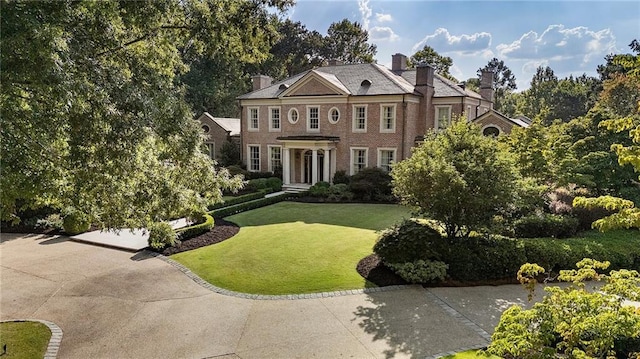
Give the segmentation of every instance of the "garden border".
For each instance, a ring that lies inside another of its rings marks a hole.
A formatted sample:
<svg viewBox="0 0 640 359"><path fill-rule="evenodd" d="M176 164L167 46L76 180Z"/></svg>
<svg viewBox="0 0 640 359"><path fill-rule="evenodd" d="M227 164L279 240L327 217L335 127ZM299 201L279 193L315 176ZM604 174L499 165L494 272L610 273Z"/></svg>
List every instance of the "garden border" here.
<svg viewBox="0 0 640 359"><path fill-rule="evenodd" d="M51 332L51 337L48 344L47 349L44 356L44 359L56 359L59 349L63 335L63 331L59 326L52 322L44 320L36 319L14 319L10 320L4 320L0 321L1 323L10 322L38 322L43 324L47 326Z"/></svg>

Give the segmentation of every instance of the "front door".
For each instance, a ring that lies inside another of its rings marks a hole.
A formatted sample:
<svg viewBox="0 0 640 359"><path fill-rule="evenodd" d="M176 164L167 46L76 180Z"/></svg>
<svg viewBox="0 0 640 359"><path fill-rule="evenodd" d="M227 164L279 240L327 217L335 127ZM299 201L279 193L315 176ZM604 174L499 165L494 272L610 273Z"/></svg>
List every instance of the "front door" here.
<svg viewBox="0 0 640 359"><path fill-rule="evenodd" d="M312 181L312 163L313 165L312 159L313 153L310 149L304 152L304 174L303 183L309 184L313 184ZM324 171L323 161L324 159L324 155L323 151L318 151L317 160L317 173L318 175L317 180L322 182Z"/></svg>

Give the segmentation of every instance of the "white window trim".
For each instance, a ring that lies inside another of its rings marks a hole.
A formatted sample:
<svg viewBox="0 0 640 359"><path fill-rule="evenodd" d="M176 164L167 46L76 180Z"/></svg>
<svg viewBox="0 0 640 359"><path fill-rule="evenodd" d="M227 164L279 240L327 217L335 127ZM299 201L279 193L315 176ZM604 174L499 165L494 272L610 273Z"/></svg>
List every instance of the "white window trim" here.
<svg viewBox="0 0 640 359"><path fill-rule="evenodd" d="M260 144L247 144L247 170L250 172L260 172L261 166L261 148ZM251 159L252 161L251 154L251 147L258 147L258 168L257 170L251 169Z"/></svg>
<svg viewBox="0 0 640 359"><path fill-rule="evenodd" d="M297 124L300 119L300 115L298 109L296 108L290 108L287 114L287 116L289 123L293 124ZM297 118L294 122L292 118L292 113L295 112L297 113Z"/></svg>
<svg viewBox="0 0 640 359"><path fill-rule="evenodd" d="M307 132L320 132L320 111L321 107L319 106L315 106L311 105L313 106L306 106L306 126ZM315 129L310 128L310 112L312 108L317 108L318 110L318 127L319 128Z"/></svg>
<svg viewBox="0 0 640 359"><path fill-rule="evenodd" d="M269 119L269 132L281 132L282 124L282 114L281 107L279 106L270 106L268 107ZM274 109L278 109L280 117L279 118L279 123L280 127L276 128L273 127L273 119L272 114L273 116L272 110Z"/></svg>
<svg viewBox="0 0 640 359"><path fill-rule="evenodd" d="M380 107L380 133L395 133L396 131L396 104L381 104ZM387 107L392 107L393 121L392 129L388 129L384 128L384 108Z"/></svg>
<svg viewBox="0 0 640 359"><path fill-rule="evenodd" d="M368 119L368 105L366 104L354 104L352 108L352 132L357 133L366 133L367 131ZM364 125L364 129L360 129L356 128L356 117L357 113L356 108L358 107L364 107L365 111Z"/></svg>
<svg viewBox="0 0 640 359"><path fill-rule="evenodd" d="M271 149L274 148L280 148L280 161L282 165L283 159L283 150L281 145L269 145L267 146L268 152L268 171L273 173L274 171L272 164Z"/></svg>
<svg viewBox="0 0 640 359"><path fill-rule="evenodd" d="M259 126L260 112L259 107L255 107L254 106L250 107L247 107L247 127L248 131L255 132L259 131ZM251 112L252 108L256 110L257 118L257 127L252 127L252 123Z"/></svg>
<svg viewBox="0 0 640 359"><path fill-rule="evenodd" d="M452 118L452 106L450 105L438 105L440 106L435 106L435 119L434 128L436 131L440 130L439 125L439 119L438 115L439 109L443 108L447 108L449 113L449 125L451 124Z"/></svg>
<svg viewBox="0 0 640 359"><path fill-rule="evenodd" d="M382 151L389 151L393 152L393 157L394 159L392 163L397 163L397 148L393 147L394 148L388 147L381 147L377 148L377 166L378 168L382 168Z"/></svg>
<svg viewBox="0 0 640 359"><path fill-rule="evenodd" d="M328 112L328 119L329 123L333 124L337 124L340 120L341 116L340 110L336 107L332 107ZM338 114L338 119L334 121L333 120L331 114L334 110L336 110Z"/></svg>
<svg viewBox="0 0 640 359"><path fill-rule="evenodd" d="M481 134L484 135L484 131L486 128L493 127L498 129L499 135L503 134L504 132L500 126L493 124L486 124L488 125L484 125L481 129Z"/></svg>
<svg viewBox="0 0 640 359"><path fill-rule="evenodd" d="M350 160L349 164L350 168L350 175L354 175L356 173L354 170L354 164L355 166L354 159L354 150L364 150L365 152L365 159L364 168L368 167L368 159L369 155L368 152L369 148L367 147L350 147Z"/></svg>

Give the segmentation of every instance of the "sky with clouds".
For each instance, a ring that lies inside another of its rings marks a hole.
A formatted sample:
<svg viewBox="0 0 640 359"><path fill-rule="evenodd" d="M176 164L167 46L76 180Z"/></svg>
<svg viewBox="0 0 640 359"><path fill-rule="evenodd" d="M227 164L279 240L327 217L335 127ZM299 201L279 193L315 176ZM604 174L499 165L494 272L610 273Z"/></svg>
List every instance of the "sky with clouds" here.
<svg viewBox="0 0 640 359"><path fill-rule="evenodd" d="M519 91L527 88L537 66L550 66L559 77L584 74L595 76L597 65L604 63L604 56L610 53L629 53L628 44L635 38L640 39L640 1L442 1L408 0L298 0L296 5L283 15L295 21L300 21L309 29L325 34L330 24L346 18L359 23L369 32L370 43L377 45L377 62L390 67L392 54L401 53L410 56L425 45L433 47L436 51L453 59L452 75L461 81L476 76L477 69L486 65L491 58L496 57L504 62L515 74Z"/></svg>

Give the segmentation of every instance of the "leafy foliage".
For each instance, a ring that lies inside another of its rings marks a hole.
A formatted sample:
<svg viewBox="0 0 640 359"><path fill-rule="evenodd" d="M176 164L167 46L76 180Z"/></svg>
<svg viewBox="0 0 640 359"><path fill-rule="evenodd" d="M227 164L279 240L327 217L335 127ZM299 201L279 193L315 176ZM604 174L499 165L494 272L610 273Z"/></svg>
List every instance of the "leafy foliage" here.
<svg viewBox="0 0 640 359"><path fill-rule="evenodd" d="M179 243L177 234L168 222L158 222L151 225L149 229L149 234L148 243L151 248L158 250L160 250L168 246L173 246Z"/></svg>
<svg viewBox="0 0 640 359"><path fill-rule="evenodd" d="M441 259L440 253L446 244L441 234L427 223L412 219L408 219L381 232L375 245L373 250L381 259L385 263L407 263L427 259Z"/></svg>
<svg viewBox="0 0 640 359"><path fill-rule="evenodd" d="M76 210L72 210L64 217L62 226L65 232L69 235L76 235L85 232L89 229L91 225L91 221L89 217L85 214Z"/></svg>
<svg viewBox="0 0 640 359"><path fill-rule="evenodd" d="M334 59L342 61L345 63L370 63L374 62L374 57L377 51L377 46L368 44L368 32L357 22L352 22L347 19L331 24L327 32L327 36L324 40L324 57L327 59Z"/></svg>
<svg viewBox="0 0 640 359"><path fill-rule="evenodd" d="M576 234L579 223L577 219L570 216L562 215L548 214L534 214L517 219L514 223L514 233L517 238L537 238L542 237L567 238Z"/></svg>
<svg viewBox="0 0 640 359"><path fill-rule="evenodd" d="M502 105L505 97L517 88L515 76L511 71L504 63L503 61L493 57L484 68L480 68L477 72L478 78L478 85L483 71L491 71L493 74L494 102L494 109L498 110L502 110Z"/></svg>
<svg viewBox="0 0 640 359"><path fill-rule="evenodd" d="M214 226L214 218L208 214L204 214L201 222L194 225L182 228L177 229L175 232L179 240L182 241L198 236L211 230Z"/></svg>
<svg viewBox="0 0 640 359"><path fill-rule="evenodd" d="M427 283L435 281L441 281L445 279L448 265L440 261L418 260L413 262L399 263L389 263L386 265L408 283Z"/></svg>
<svg viewBox="0 0 640 359"><path fill-rule="evenodd" d="M381 169L376 167L363 168L362 170L350 177L349 186L349 190L353 193L355 198L362 200L368 201L372 200L377 201L387 201L392 200L391 177L388 173Z"/></svg>
<svg viewBox="0 0 640 359"><path fill-rule="evenodd" d="M415 148L411 157L396 164L391 173L394 194L400 198L403 204L410 206L418 213L441 222L450 238L462 235L466 236L474 229L480 229L489 223L494 216L506 210L514 197L516 178L513 162L501 152L495 140L482 136L478 127L463 120L456 120L450 127L439 133L432 132L427 134L423 143Z"/></svg>
<svg viewBox="0 0 640 359"><path fill-rule="evenodd" d="M457 81L450 73L450 69L453 64L453 60L449 57L438 54L432 47L425 45L423 48L411 56L408 62L409 67L415 67L417 64L424 63L434 66L436 72L442 76L449 79L453 81Z"/></svg>

